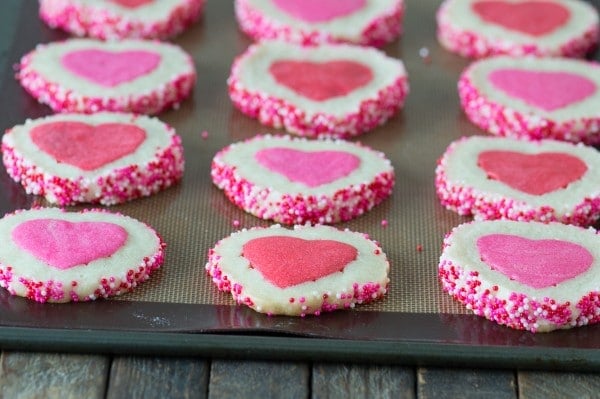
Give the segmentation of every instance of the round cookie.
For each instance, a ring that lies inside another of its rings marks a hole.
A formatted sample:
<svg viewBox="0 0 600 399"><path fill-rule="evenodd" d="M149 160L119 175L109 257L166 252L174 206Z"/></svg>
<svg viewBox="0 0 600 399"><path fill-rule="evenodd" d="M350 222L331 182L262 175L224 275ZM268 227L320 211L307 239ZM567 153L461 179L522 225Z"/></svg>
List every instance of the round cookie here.
<svg viewBox="0 0 600 399"><path fill-rule="evenodd" d="M447 49L466 57L478 58L501 54L516 56L530 55L545 56L583 57L597 46L600 32L598 14L594 7L584 1L576 0L444 0L437 13L437 34L439 42Z"/></svg>
<svg viewBox="0 0 600 399"><path fill-rule="evenodd" d="M401 34L404 5L404 0L348 0L235 0L235 13L240 29L255 40L274 39L303 44L317 44L325 42L346 42L367 45L381 46L394 40Z"/></svg>
<svg viewBox="0 0 600 399"><path fill-rule="evenodd" d="M477 315L512 328L534 332L544 332L600 322L600 293L598 286L600 275L600 238L595 230L556 223L522 222L497 220L466 223L457 227L445 238L439 268L439 276L443 289Z"/></svg>
<svg viewBox="0 0 600 399"><path fill-rule="evenodd" d="M228 83L231 100L240 111L267 126L285 129L298 135L312 137L327 135L346 138L361 134L382 124L400 109L408 92L408 79L402 61L388 57L377 49L342 44L338 45L326 44L318 46L302 46L281 42L269 41L253 45L234 61Z"/></svg>
<svg viewBox="0 0 600 399"><path fill-rule="evenodd" d="M101 111L129 112L144 114L155 114L170 107L177 107L181 101L189 96L195 84L196 74L192 58L176 45L152 41L130 40L104 42L88 39L69 39L65 41L39 45L21 59L16 76L22 87L41 103L49 105L55 112L72 112L91 113Z"/></svg>
<svg viewBox="0 0 600 399"><path fill-rule="evenodd" d="M267 135L255 137L246 141L232 144L217 153L213 159L211 173L213 182L224 191L229 200L244 210L260 218L287 224L321 223L335 223L352 219L365 213L391 195L394 184L394 170L389 160L381 153L362 145L344 141L326 140L310 141L302 138L276 137Z"/></svg>
<svg viewBox="0 0 600 399"><path fill-rule="evenodd" d="M93 115L77 114L59 114L26 122L7 131L2 138L2 150L3 162L9 175L23 186L28 194L43 195L47 201L63 206L79 203L100 203L104 205L111 205L151 195L176 183L181 179L184 169L184 157L181 139L172 128L155 118L126 114L102 112Z"/></svg>
<svg viewBox="0 0 600 399"><path fill-rule="evenodd" d="M53 302L86 301L118 295L131 291L140 283L148 279L151 273L163 264L165 244L152 228L130 217L101 210L87 210L75 213L65 212L56 208L39 208L31 210L18 211L0 218L0 234L3 238L3 244L0 249L0 286L6 289L13 295L21 296L40 302Z"/></svg>
<svg viewBox="0 0 600 399"><path fill-rule="evenodd" d="M220 241L209 252L206 270L220 291L230 292L237 303L246 305L259 312L274 315L302 316L340 309L352 308L357 304L366 303L380 298L387 292L389 263L381 248L364 234L340 230L327 226L296 226L292 230L276 225L267 228L256 228L236 232Z"/></svg>
<svg viewBox="0 0 600 399"><path fill-rule="evenodd" d="M438 163L436 170L436 192L443 206L462 215L473 215L475 219L506 219L524 221L558 222L584 226L594 224L600 217L600 154L594 148L551 140L531 142L505 138L473 136L455 141L448 148Z"/></svg>
<svg viewBox="0 0 600 399"><path fill-rule="evenodd" d="M597 63L577 60L556 58L513 58L506 56L499 56L472 63L461 75L458 85L458 91L462 108L470 120L477 126L494 135L533 139L554 139L573 142L582 142L591 145L600 144L600 111L597 105L600 101L600 67Z"/></svg>
<svg viewBox="0 0 600 399"><path fill-rule="evenodd" d="M59 28L77 36L88 36L100 39L122 39L129 38L152 39L167 39L180 33L199 18L202 12L204 0L179 0L171 1L149 0L39 0L40 5L39 14L41 19L52 28Z"/></svg>

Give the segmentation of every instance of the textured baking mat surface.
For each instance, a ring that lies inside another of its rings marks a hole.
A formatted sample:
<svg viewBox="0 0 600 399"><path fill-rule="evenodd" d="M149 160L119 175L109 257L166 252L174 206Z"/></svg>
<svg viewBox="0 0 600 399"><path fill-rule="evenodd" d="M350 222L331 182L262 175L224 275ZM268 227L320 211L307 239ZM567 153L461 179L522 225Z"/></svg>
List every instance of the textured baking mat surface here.
<svg viewBox="0 0 600 399"><path fill-rule="evenodd" d="M435 39L435 12L441 1L408 0L402 38L382 49L389 55L403 60L409 74L410 92L403 110L385 125L361 136L357 140L385 153L395 166L396 183L392 197L362 217L336 226L366 233L381 243L391 262L390 290L384 300L356 308L364 311L459 314L466 311L441 291L437 278L437 269L443 236L453 227L468 220L442 208L434 192L434 170L437 160L451 141L461 136L481 133L467 121L459 106L456 85L459 74L469 61L444 51ZM148 223L160 233L168 245L165 265L134 292L121 296L115 300L206 305L235 305L229 294L218 292L204 271L208 248L235 230L232 222L237 219L242 227L266 226L270 224L245 213L230 203L212 183L209 174L212 156L227 144L248 138L260 133L284 133L263 126L234 109L228 98L226 81L233 59L252 42L237 30L231 1L207 1L204 18L195 26L172 41L193 55L198 74L198 81L192 98L182 103L179 109L163 113L158 117L173 126L182 137L185 149L186 169L182 183L157 195L110 208ZM21 55L33 48L36 43L62 39L65 35L48 29L36 17L36 2L27 1L21 10L20 20L29 22L20 24L15 33L8 63L16 63ZM1 120L4 129L30 118L49 114L49 109L36 103L17 84L8 72L2 77L5 94ZM2 200L8 207L21 208L31 203L45 205L42 199L25 196L20 187L1 172ZM425 48L430 53L427 60L421 56ZM208 132L208 137L202 137L202 131Z"/></svg>

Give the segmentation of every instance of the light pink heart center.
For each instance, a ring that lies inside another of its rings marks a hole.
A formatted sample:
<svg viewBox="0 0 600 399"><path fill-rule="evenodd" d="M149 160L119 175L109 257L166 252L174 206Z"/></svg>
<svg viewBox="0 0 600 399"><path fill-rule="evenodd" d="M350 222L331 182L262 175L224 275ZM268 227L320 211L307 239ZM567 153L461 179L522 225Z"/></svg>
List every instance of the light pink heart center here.
<svg viewBox="0 0 600 399"><path fill-rule="evenodd" d="M341 17L343 17L358 11L365 7L367 0L272 0L276 7L295 18L310 23L326 22Z"/></svg>
<svg viewBox="0 0 600 399"><path fill-rule="evenodd" d="M112 2L121 5L122 7L131 8L135 8L149 4L154 2L156 0L109 0Z"/></svg>
<svg viewBox="0 0 600 399"><path fill-rule="evenodd" d="M322 62L299 61L289 60L274 61L270 66L269 72L277 82L303 96L315 101L323 101L346 95L355 90L368 84L373 78L372 70L367 66L358 62L341 60Z"/></svg>
<svg viewBox="0 0 600 399"><path fill-rule="evenodd" d="M87 171L93 170L119 159L136 151L146 138L146 132L136 125L117 123L107 123L94 126L81 122L65 122L51 122L36 126L30 132L31 139L39 148L54 158L60 163L66 163Z"/></svg>
<svg viewBox="0 0 600 399"><path fill-rule="evenodd" d="M117 51L117 52L94 49L85 49L81 50L76 50L66 53L61 59L62 66L73 74L104 87L114 87L120 84L132 81L148 74L155 70L161 62L161 55L157 53L143 50L127 51Z"/></svg>
<svg viewBox="0 0 600 399"><path fill-rule="evenodd" d="M511 151L501 151L484 151L479 154L477 163L480 168L484 170L490 179L497 180L513 188L532 195L542 195L565 188L571 183L580 179L587 172L587 165L579 158L569 154L551 152L535 154L527 154Z"/></svg>
<svg viewBox="0 0 600 399"><path fill-rule="evenodd" d="M501 26L505 28L536 37L548 34L565 25L569 20L571 15L569 9L558 3L551 1L513 1L491 0L484 0L475 2L471 6L473 11L485 22Z"/></svg>
<svg viewBox="0 0 600 399"><path fill-rule="evenodd" d="M568 72L533 71L516 69L496 69L488 75L490 82L496 87L510 96L518 98L531 105L547 111L553 111L580 102L593 95L597 91L597 86L592 80L580 75Z"/></svg>
<svg viewBox="0 0 600 399"><path fill-rule="evenodd" d="M307 240L293 237L281 236L269 236L254 239L247 242L243 247L243 257L247 259L252 267L260 272L266 280L279 287L284 288L307 282L314 281L333 273L342 271L348 264L356 259L358 253L355 247L348 244L332 240Z"/></svg>
<svg viewBox="0 0 600 399"><path fill-rule="evenodd" d="M361 162L359 157L351 153L340 151L318 151L310 152L281 147L273 147L258 151L255 155L257 162L271 171L281 174L291 181L302 183L310 187L315 187L326 184L347 176L359 167Z"/></svg>
<svg viewBox="0 0 600 399"><path fill-rule="evenodd" d="M128 235L127 231L120 225L104 222L74 222L58 219L32 219L24 222L16 226L12 231L12 239L17 246L31 254L38 259L57 269L64 270L81 265L85 265L96 260L109 257L122 247L126 242Z"/></svg>
<svg viewBox="0 0 600 399"><path fill-rule="evenodd" d="M555 239L534 240L510 234L491 234L480 237L477 241L477 247L482 260L493 269L522 284L538 289L557 285L563 282L576 277L588 270L594 261L593 255L585 248L578 244L566 241Z"/></svg>

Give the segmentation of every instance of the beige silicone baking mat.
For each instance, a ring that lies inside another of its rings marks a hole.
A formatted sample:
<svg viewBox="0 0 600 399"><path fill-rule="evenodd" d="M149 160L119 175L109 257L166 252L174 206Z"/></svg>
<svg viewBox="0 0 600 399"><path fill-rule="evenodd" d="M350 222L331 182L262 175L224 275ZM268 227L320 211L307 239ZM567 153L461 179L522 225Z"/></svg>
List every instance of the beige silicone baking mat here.
<svg viewBox="0 0 600 399"><path fill-rule="evenodd" d="M362 142L385 153L392 161L396 174L396 185L391 198L362 217L338 226L367 233L381 243L391 262L391 278L390 291L384 300L358 308L364 310L423 313L462 312L461 308L441 291L437 278L437 268L442 240L447 231L464 220L440 207L434 189L434 171L436 160L452 140L462 134L475 133L460 111L456 89L457 77L467 62L442 50L436 42L434 14L439 1L408 1L404 22L405 31L401 39L383 49L388 55L402 59L409 73L410 93L403 111L385 125L358 138ZM233 221L238 219L242 227L266 226L270 223L247 214L229 202L211 182L209 171L211 160L216 152L229 143L245 139L264 132L284 132L264 127L233 108L228 97L226 81L233 59L252 42L237 29L231 1L208 1L204 21L174 41L193 55L199 77L193 99L182 104L180 109L162 114L161 118L174 126L184 139L186 166L184 178L180 185L151 198L136 201L114 209L148 222L163 236L168 245L166 262L161 270L136 291L119 299L204 304L234 304L229 294L218 292L204 271L207 252L217 241L234 231ZM419 53L426 48L430 53L430 60L424 60ZM209 136L203 140L201 132L207 130ZM386 227L382 227L382 219L388 222Z"/></svg>
<svg viewBox="0 0 600 399"><path fill-rule="evenodd" d="M403 110L385 125L358 138L361 142L383 152L392 160L396 175L396 183L392 197L362 217L337 226L367 233L381 243L391 263L390 290L384 300L356 308L367 311L422 313L464 313L463 309L441 291L437 278L437 269L443 237L452 227L468 220L442 208L438 202L434 189L434 170L436 161L451 141L463 135L482 134L468 122L460 109L456 89L457 78L468 62L442 49L435 39L435 12L441 1L407 0L403 37L382 49L390 56L402 59L409 73L410 93ZM229 294L217 292L204 270L208 250L219 240L237 229L232 223L238 219L241 227L268 226L269 222L247 214L230 203L211 182L209 170L212 157L220 149L230 143L248 138L259 133L284 133L262 126L233 108L228 97L226 83L232 60L252 42L237 29L231 0L207 1L204 20L173 41L193 55L199 78L192 99L185 101L179 109L160 114L161 119L174 126L184 140L186 167L183 181L176 186L150 198L138 200L112 209L145 221L160 233L168 245L165 265L135 292L122 296L117 300L220 305L234 304ZM425 51L429 53L428 60L421 57ZM202 131L208 131L208 137L202 137Z"/></svg>

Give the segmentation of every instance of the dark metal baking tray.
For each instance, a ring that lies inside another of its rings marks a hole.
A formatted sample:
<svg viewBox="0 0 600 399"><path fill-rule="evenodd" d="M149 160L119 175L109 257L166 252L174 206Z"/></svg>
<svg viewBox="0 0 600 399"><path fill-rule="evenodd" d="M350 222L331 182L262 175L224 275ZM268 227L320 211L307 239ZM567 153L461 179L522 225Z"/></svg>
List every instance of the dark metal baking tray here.
<svg viewBox="0 0 600 399"><path fill-rule="evenodd" d="M147 222L159 231L168 243L167 259L161 271L137 291L118 299L74 304L38 304L0 291L0 348L7 349L117 353L195 355L230 357L315 359L396 363L590 370L600 370L600 325L538 335L509 329L469 314L440 291L436 273L442 238L454 226L467 220L443 209L436 200L433 184L434 163L451 141L463 135L483 134L467 121L458 104L455 82L468 61L445 51L435 42L435 12L441 1L408 0L402 38L383 48L389 55L403 59L410 77L411 90L404 110L383 126L358 138L361 142L386 153L396 168L397 183L391 198L370 213L340 226L368 233L382 244L392 263L392 285L386 300L357 310L304 318L270 317L233 304L228 295L217 292L203 272L207 251L216 241L235 230L231 222L238 219L244 227L269 225L237 209L210 183L209 162L216 151L227 144L265 132L283 133L264 127L235 110L229 102L225 83L233 58L251 43L236 27L231 1L207 1L204 18L174 41L192 54L199 74L193 97L178 109L162 113L159 117L175 127L184 140L187 169L182 183L155 196L111 208ZM13 77L12 65L37 44L67 38L66 34L49 29L38 19L36 0L5 0L0 22L0 64L5 72L1 75L0 124L3 129L51 113L48 108L35 102L21 89ZM0 211L4 212L45 204L42 199L24 194L23 189L0 170ZM419 54L421 48L428 48L431 58L426 61ZM205 140L199 133L205 130L210 134Z"/></svg>

